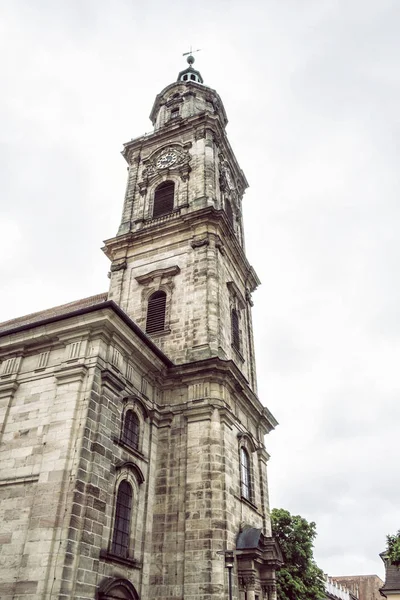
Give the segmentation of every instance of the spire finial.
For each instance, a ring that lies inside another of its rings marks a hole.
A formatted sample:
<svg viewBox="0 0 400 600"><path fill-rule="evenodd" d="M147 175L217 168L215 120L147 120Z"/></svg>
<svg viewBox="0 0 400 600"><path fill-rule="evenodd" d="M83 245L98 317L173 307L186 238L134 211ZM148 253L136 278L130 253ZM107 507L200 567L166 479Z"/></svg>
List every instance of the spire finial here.
<svg viewBox="0 0 400 600"><path fill-rule="evenodd" d="M202 49L193 50L191 45L190 49L191 50L182 54L187 57L188 66L185 70L181 71L178 75L177 81L190 82L198 83L202 84L203 80L199 71L195 70L192 65L195 61L193 54L200 51Z"/></svg>
<svg viewBox="0 0 400 600"><path fill-rule="evenodd" d="M193 53L200 51L202 49L192 50L192 46L190 46L190 51L188 52L183 53L183 56L187 56L187 62L188 62L190 66L195 62L195 58L193 57Z"/></svg>

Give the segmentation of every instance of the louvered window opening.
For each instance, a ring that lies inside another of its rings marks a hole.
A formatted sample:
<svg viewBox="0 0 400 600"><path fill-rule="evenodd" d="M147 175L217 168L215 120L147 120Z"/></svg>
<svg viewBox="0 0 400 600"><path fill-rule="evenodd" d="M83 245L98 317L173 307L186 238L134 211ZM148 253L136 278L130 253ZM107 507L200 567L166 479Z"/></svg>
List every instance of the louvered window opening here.
<svg viewBox="0 0 400 600"><path fill-rule="evenodd" d="M251 483L250 464L250 460L248 452L245 448L241 448L240 452L241 472L241 493L244 498L250 501L251 499Z"/></svg>
<svg viewBox="0 0 400 600"><path fill-rule="evenodd" d="M154 196L153 214L153 218L155 218L168 214L172 212L174 207L174 182L168 181L159 185L155 191Z"/></svg>
<svg viewBox="0 0 400 600"><path fill-rule="evenodd" d="M233 346L236 350L240 350L240 340L239 321L238 314L236 310L237 309L233 309L231 313L231 318L232 340L232 344Z"/></svg>
<svg viewBox="0 0 400 600"><path fill-rule="evenodd" d="M139 419L135 413L131 410L128 410L125 415L122 440L128 445L133 448L137 449L139 445Z"/></svg>
<svg viewBox="0 0 400 600"><path fill-rule="evenodd" d="M112 546L111 550L113 554L123 557L127 557L129 552L130 523L131 519L132 503L132 489L130 484L126 481L122 481L118 489L113 535Z"/></svg>
<svg viewBox="0 0 400 600"><path fill-rule="evenodd" d="M166 301L166 296L165 292L160 291L153 294L149 299L148 304L146 326L146 333L152 334L153 333L164 331L165 325Z"/></svg>
<svg viewBox="0 0 400 600"><path fill-rule="evenodd" d="M232 206L230 201L229 200L225 200L225 210L229 221L233 228L234 224L234 220Z"/></svg>

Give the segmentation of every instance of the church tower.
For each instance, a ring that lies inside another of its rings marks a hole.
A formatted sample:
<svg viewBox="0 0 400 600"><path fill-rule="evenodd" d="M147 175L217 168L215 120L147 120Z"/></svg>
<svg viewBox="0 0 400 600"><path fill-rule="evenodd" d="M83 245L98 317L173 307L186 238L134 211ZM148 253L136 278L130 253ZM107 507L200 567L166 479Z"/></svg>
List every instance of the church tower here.
<svg viewBox="0 0 400 600"><path fill-rule="evenodd" d="M254 351L251 317L251 294L259 282L255 272L246 259L242 218L242 199L247 182L229 143L226 133L227 117L222 101L214 90L204 85L200 73L193 68L194 57L188 56L189 67L179 74L176 82L168 86L156 97L150 117L154 127L153 132L124 144L123 155L128 164L128 180L121 223L117 236L106 242L105 251L112 262L109 298L115 301L156 343L175 363L184 363L216 357L233 361L246 378L252 390L256 390Z"/></svg>
<svg viewBox="0 0 400 600"><path fill-rule="evenodd" d="M202 75L193 67L194 57L188 56L189 67L179 73L177 80L157 94L150 116L155 131L124 144L123 155L128 164L128 178L121 222L117 236L106 241L104 250L111 261L109 299L118 304L175 364L164 382L158 425L157 457L155 471L152 545L150 549L148 598L221 598L225 591L224 565L217 553L225 549L235 550L237 573L234 590L237 598L273 600L275 595L275 567L280 564L280 554L271 537L267 484L267 453L264 447L264 437L277 423L257 397L250 296L260 282L246 258L242 217L242 198L248 184L233 152L226 133L227 117L222 101L216 91L204 85Z"/></svg>

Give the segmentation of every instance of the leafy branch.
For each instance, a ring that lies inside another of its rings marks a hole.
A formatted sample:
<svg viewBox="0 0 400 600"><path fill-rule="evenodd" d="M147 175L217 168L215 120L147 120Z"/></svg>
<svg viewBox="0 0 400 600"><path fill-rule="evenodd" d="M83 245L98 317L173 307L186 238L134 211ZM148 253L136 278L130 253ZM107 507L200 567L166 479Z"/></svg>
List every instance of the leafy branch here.
<svg viewBox="0 0 400 600"><path fill-rule="evenodd" d="M387 555L391 563L396 565L400 565L400 530L394 535L387 535Z"/></svg>

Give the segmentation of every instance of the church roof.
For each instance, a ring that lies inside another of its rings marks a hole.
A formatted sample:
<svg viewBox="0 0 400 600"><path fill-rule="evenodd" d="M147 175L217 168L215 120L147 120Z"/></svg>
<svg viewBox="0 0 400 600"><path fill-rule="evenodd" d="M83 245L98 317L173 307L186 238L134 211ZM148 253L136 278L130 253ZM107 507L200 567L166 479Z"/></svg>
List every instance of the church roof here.
<svg viewBox="0 0 400 600"><path fill-rule="evenodd" d="M108 293L103 293L61 305L13 319L0 323L0 334L4 332L8 333L13 330L22 328L42 321L59 317L78 310L89 307L107 300Z"/></svg>
<svg viewBox="0 0 400 600"><path fill-rule="evenodd" d="M89 297L48 309L6 321L0 324L0 337L33 327L68 318L89 312L105 308L111 308L130 328L154 353L165 364L169 367L173 366L173 363L130 317L113 301L108 299L108 293L103 293Z"/></svg>

